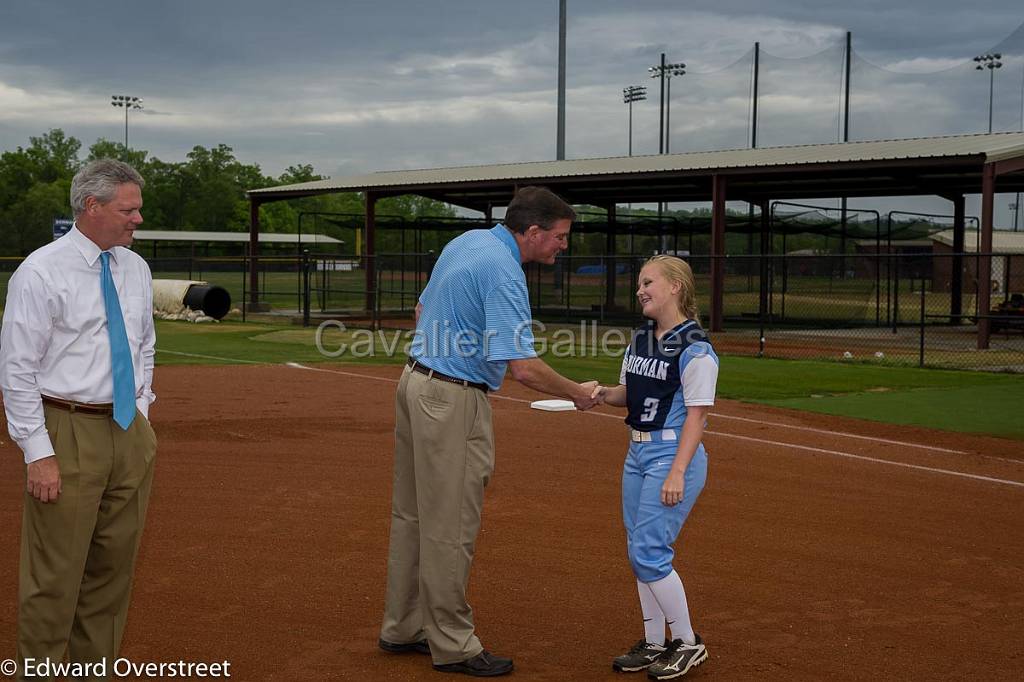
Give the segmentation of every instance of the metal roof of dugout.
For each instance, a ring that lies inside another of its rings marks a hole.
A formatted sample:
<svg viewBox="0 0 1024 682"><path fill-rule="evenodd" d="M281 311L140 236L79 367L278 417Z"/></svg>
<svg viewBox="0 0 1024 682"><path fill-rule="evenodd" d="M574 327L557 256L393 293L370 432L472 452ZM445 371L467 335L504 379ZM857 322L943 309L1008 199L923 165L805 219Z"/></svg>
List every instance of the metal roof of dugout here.
<svg viewBox="0 0 1024 682"><path fill-rule="evenodd" d="M339 192L364 192L366 203L366 256L374 256L375 202L386 197L412 193L485 213L489 221L494 207L506 205L518 187L536 184L547 186L571 203L606 207L613 231L617 203L712 201L711 242L712 256L710 330L721 331L724 272L725 201L745 201L762 207L762 233L768 233L768 202L778 200L850 197L938 196L953 202L954 252L964 253L965 194L982 194L980 254L992 253L993 193L1024 191L1024 133L1018 132L684 153L379 172L248 191L251 207L251 254L258 256L259 205L267 202ZM372 257L367 259L367 310L374 307L374 266ZM978 326L978 348L988 348L989 320L981 319ZM988 290L980 287L978 310L987 310L991 304ZM991 278L991 260L982 258L981 281ZM258 281L253 267L251 304L258 304ZM953 311L958 313L959 286L954 286Z"/></svg>

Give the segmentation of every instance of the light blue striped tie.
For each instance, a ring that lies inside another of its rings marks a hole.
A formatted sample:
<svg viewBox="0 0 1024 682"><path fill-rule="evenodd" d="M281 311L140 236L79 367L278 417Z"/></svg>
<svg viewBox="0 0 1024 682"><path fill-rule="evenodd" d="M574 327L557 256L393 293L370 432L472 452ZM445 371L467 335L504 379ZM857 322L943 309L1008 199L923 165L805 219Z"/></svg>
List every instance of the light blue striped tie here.
<svg viewBox="0 0 1024 682"><path fill-rule="evenodd" d="M127 430L133 421L136 411L134 373L130 349L118 296L112 277L109 265L110 253L105 251L100 254L101 262L101 283L107 318L107 324L110 344L113 381L114 420L123 430Z"/></svg>

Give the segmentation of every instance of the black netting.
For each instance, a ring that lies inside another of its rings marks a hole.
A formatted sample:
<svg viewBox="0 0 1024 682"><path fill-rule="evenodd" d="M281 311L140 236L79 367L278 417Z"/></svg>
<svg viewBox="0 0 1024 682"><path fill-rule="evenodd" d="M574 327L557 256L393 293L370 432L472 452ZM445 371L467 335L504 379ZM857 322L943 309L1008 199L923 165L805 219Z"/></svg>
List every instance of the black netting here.
<svg viewBox="0 0 1024 682"><path fill-rule="evenodd" d="M669 152L707 151L748 147L750 142L750 95L753 55L752 49L736 61L722 68L710 70L688 69L686 75L672 79L670 104L668 108L669 126ZM650 79L648 97L657 107L659 96L658 80Z"/></svg>
<svg viewBox="0 0 1024 682"><path fill-rule="evenodd" d="M1001 68L978 70L972 54L954 58L918 58L880 65L856 51L856 35L850 64L850 141L908 138L988 132L990 84L992 95L992 128L993 132L1024 130L1024 25L985 54L1000 54ZM839 142L843 140L846 41L841 41L812 55L794 58L775 55L762 49L759 56L757 147ZM754 50L720 69L706 70L699 63L671 81L670 151L683 152L750 147ZM635 120L634 136L636 153L650 153L650 107L657 125L658 80L647 80L648 94L644 118Z"/></svg>
<svg viewBox="0 0 1024 682"><path fill-rule="evenodd" d="M1024 68L1024 25L985 54L1000 54L1001 69L976 69L978 64L967 55L961 60L921 58L888 65L875 64L854 52L851 77L851 140L874 140L988 132L990 85L992 94L992 132L1024 130L1024 112L1022 72Z"/></svg>
<svg viewBox="0 0 1024 682"><path fill-rule="evenodd" d="M841 96L845 45L839 44L810 56L799 58L785 58L774 56L762 50L760 60L757 147L805 144L818 144L842 141L840 126L842 110Z"/></svg>

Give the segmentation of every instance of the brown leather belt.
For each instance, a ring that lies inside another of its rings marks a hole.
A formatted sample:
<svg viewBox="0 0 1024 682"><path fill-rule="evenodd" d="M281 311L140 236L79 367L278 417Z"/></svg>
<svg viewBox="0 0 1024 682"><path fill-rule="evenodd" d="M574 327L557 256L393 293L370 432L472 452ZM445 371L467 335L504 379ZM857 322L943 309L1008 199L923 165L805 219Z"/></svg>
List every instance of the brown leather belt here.
<svg viewBox="0 0 1024 682"><path fill-rule="evenodd" d="M113 407L112 403L94 404L80 403L43 395L41 397L43 403L48 405L74 413L79 412L84 414L105 415L113 415Z"/></svg>
<svg viewBox="0 0 1024 682"><path fill-rule="evenodd" d="M463 386L477 389L486 393L489 389L487 385L483 383L479 383L461 379L441 373L426 366L412 358L409 358L407 365L414 371L439 380Z"/></svg>

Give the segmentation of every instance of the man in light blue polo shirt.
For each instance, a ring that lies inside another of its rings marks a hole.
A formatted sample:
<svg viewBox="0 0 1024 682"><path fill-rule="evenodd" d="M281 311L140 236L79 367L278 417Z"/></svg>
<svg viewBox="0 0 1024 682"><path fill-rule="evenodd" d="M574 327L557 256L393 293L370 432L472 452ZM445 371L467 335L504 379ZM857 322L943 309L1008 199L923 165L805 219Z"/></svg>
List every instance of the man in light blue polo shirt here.
<svg viewBox="0 0 1024 682"><path fill-rule="evenodd" d="M489 230L471 230L451 241L441 253L417 307L417 328L406 368L399 383L396 402L396 438L387 594L379 647L393 653L411 652L430 653L436 670L480 676L502 675L514 669L512 661L485 651L476 635L471 609L466 600L466 589L480 522L484 488L493 470L494 448L488 390L499 390L507 367L517 381L544 393L572 400L580 410L593 407L595 382L577 383L557 373L534 353L529 300L523 264L531 262L553 263L557 254L567 247L574 209L544 187L523 187L508 205L504 222Z"/></svg>

